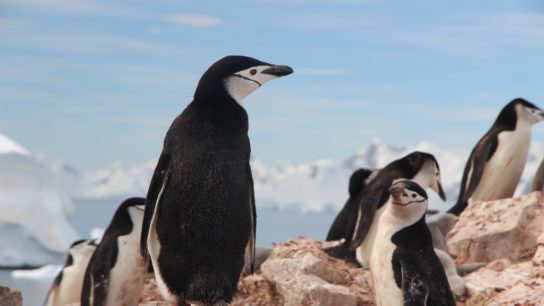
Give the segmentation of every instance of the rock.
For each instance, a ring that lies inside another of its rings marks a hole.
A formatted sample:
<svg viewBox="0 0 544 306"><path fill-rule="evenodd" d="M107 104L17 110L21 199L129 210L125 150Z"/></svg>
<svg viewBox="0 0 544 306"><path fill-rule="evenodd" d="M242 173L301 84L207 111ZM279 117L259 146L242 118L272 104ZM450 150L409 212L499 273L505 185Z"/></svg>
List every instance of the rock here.
<svg viewBox="0 0 544 306"><path fill-rule="evenodd" d="M544 233L541 233L537 240L537 248L534 256L533 257L533 262L536 264L540 265L544 265Z"/></svg>
<svg viewBox="0 0 544 306"><path fill-rule="evenodd" d="M514 263L507 259L501 259L492 262L475 272L464 277L469 293L469 297L464 305L544 305L544 265L535 265L531 260Z"/></svg>
<svg viewBox="0 0 544 306"><path fill-rule="evenodd" d="M347 306L374 305L372 293L369 280L370 276L369 272L349 265L343 261L330 257L323 252L321 244L316 240L302 238L295 240L291 240L285 243L274 246L271 254L261 267L263 277L273 285L284 300L284 305L343 305Z"/></svg>
<svg viewBox="0 0 544 306"><path fill-rule="evenodd" d="M22 295L20 291L19 290L15 290L7 287L0 286L0 305L5 306L22 306Z"/></svg>
<svg viewBox="0 0 544 306"><path fill-rule="evenodd" d="M461 215L457 223L447 237L447 242L450 253L455 257L458 264L477 262L489 262L497 259L506 258L513 260L518 260L532 255L536 250L538 238L544 229L544 202L540 192L533 192L523 197L484 202L471 202Z"/></svg>
<svg viewBox="0 0 544 306"><path fill-rule="evenodd" d="M271 252L271 248L260 247L256 247L255 251L254 268L254 273L260 273L260 268L263 262L267 259ZM252 274L251 273L250 266L245 264L244 268L243 273L244 276Z"/></svg>

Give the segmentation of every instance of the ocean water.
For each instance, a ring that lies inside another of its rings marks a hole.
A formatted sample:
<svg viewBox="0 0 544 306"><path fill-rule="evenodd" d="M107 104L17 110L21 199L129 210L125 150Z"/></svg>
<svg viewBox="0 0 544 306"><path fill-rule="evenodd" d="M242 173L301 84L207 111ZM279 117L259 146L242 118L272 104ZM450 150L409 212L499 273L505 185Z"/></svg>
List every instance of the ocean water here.
<svg viewBox="0 0 544 306"><path fill-rule="evenodd" d="M276 242L281 242L300 236L311 237L319 240L323 240L337 212L309 213L303 213L297 210L277 210L266 208L268 209L257 209L257 246L270 246ZM122 202L118 199L102 200L81 200L75 200L75 209L71 221L75 228L83 238L87 238L93 228L106 228L117 206ZM23 306L37 306L42 305L54 277L49 278L31 279L13 278L10 270L0 270L0 285L16 288L22 291L23 297Z"/></svg>

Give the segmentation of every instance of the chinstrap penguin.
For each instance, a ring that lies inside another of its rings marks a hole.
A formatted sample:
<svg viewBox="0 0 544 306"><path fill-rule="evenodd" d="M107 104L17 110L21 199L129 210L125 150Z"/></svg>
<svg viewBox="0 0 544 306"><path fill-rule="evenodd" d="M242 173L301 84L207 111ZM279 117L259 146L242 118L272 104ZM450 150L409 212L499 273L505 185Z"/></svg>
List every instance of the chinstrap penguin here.
<svg viewBox="0 0 544 306"><path fill-rule="evenodd" d="M196 89L193 100L173 122L165 137L162 151L149 187L140 248L143 257L151 259L159 289L164 298L180 305L187 303L197 305L226 305L232 300L244 265L252 267L255 250L256 215L252 175L249 162L250 156L250 144L248 136L248 116L242 104L247 96L267 81L290 74L294 71L288 66L272 65L246 56L228 56L213 64L202 76Z"/></svg>
<svg viewBox="0 0 544 306"><path fill-rule="evenodd" d="M521 98L517 98L506 105L501 111L490 129L478 142L472 151L465 167L457 202L448 212L458 216L466 207L469 201L486 201L512 197L519 182L526 163L531 139L531 128L534 124L544 120L544 112L533 104Z"/></svg>
<svg viewBox="0 0 544 306"><path fill-rule="evenodd" d="M390 198L385 207L376 230L376 239L370 255L369 264L377 305L382 306L409 305L449 305L454 306L455 302L443 268L433 248L431 235L425 221L425 214L428 204L427 194L423 188L413 181L401 180L393 183L389 190Z"/></svg>
<svg viewBox="0 0 544 306"><path fill-rule="evenodd" d="M445 201L445 195L441 184L440 171L438 163L432 154L416 151L392 162L378 172L375 178L371 180L357 200L359 207L357 221L353 230L353 239L346 239L349 248L356 251L356 256L357 260L362 266L366 268L368 264L368 260L373 243L378 220L389 197L388 190L394 180L402 178L412 180L416 182L424 188L432 188Z"/></svg>
<svg viewBox="0 0 544 306"><path fill-rule="evenodd" d="M344 239L344 240L349 239L348 236L351 236L353 232L350 228L354 228L357 219L358 211L358 202L356 201L359 195L364 189L368 182L374 178L379 170L370 170L362 168L353 172L350 178L348 188L349 197L345 204L334 220L330 228L325 240L330 241ZM334 257L357 264L355 257L355 251L352 251L343 244L337 246L324 249L325 252Z"/></svg>
<svg viewBox="0 0 544 306"><path fill-rule="evenodd" d="M357 206L355 202L356 198L366 185L373 171L368 169L360 168L352 173L350 177L348 189L349 197L345 204L334 220L329 230L325 240L328 241L339 240L346 237L346 228L352 215L354 220L357 215Z"/></svg>
<svg viewBox="0 0 544 306"><path fill-rule="evenodd" d="M73 303L78 303L80 302L84 276L87 266L92 255L96 248L95 240L78 240L72 244L69 250L67 259L63 268L55 278L52 287L49 292L44 305L47 306L60 306Z"/></svg>
<svg viewBox="0 0 544 306"><path fill-rule="evenodd" d="M148 264L141 258L139 250L139 240L141 236L141 232L145 201L145 198L131 198L126 200L119 206L89 262L85 275L81 297L81 306L128 306L137 305L148 271Z"/></svg>

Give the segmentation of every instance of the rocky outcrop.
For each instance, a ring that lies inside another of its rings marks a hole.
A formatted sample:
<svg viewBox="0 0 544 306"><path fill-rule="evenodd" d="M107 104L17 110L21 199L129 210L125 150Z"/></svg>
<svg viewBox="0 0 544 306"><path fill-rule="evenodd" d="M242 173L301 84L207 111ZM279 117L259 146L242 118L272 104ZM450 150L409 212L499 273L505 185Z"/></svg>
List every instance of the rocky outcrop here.
<svg viewBox="0 0 544 306"><path fill-rule="evenodd" d="M458 222L449 234L447 243L450 253L455 257L458 264L476 262L488 262L498 259L507 258L511 260L519 260L527 257L534 253L538 244L538 238L544 227L544 201L540 192L534 192L522 197L485 202L472 202L461 215Z"/></svg>
<svg viewBox="0 0 544 306"><path fill-rule="evenodd" d="M0 305L5 306L22 306L22 295L20 291L19 290L15 290L7 287L0 286Z"/></svg>
<svg viewBox="0 0 544 306"><path fill-rule="evenodd" d="M544 199L538 191L522 197L489 202L471 203L460 217L452 231L446 237L448 247L455 258L458 266L473 267L455 282L459 284L457 292L461 295L466 284L466 295L457 297L457 306L544 305ZM312 239L300 238L274 245L268 257L264 256L259 261L263 260L260 272L242 278L239 284L238 293L231 305L235 306L320 305L351 305L355 306L374 305L374 300L369 271L360 268L329 256L322 251L323 248L333 246L335 242L322 243ZM163 301L156 288L154 280L150 279L146 285L140 306L167 306L172 305ZM452 261L447 266L451 273L456 272ZM476 262L485 262L482 267ZM443 224L454 224L453 220Z"/></svg>
<svg viewBox="0 0 544 306"><path fill-rule="evenodd" d="M531 260L514 263L507 259L500 259L490 263L484 267L475 272L465 276L466 285L469 291L468 298L464 305L470 306L475 305L544 305L544 265L535 265Z"/></svg>
<svg viewBox="0 0 544 306"><path fill-rule="evenodd" d="M369 305L374 305L370 282L369 272L347 264L340 260L330 257L323 252L321 243L312 239L301 238L297 240L292 240L282 244L275 245L270 256L261 267L263 277L269 281L283 298L285 306L292 305L344 305L348 306Z"/></svg>

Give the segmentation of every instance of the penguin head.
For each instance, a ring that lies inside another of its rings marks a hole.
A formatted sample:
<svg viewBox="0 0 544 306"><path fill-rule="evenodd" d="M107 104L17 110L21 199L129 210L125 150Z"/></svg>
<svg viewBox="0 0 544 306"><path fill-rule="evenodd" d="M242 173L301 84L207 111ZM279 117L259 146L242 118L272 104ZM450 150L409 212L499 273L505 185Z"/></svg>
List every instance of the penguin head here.
<svg viewBox="0 0 544 306"><path fill-rule="evenodd" d="M534 124L544 120L544 111L533 104L523 99L519 98L514 100L515 104L515 107L518 118L528 121L530 124Z"/></svg>
<svg viewBox="0 0 544 306"><path fill-rule="evenodd" d="M145 206L143 205L132 205L127 208L128 212L129 215L133 224L138 224L142 222L144 214L145 208Z"/></svg>
<svg viewBox="0 0 544 306"><path fill-rule="evenodd" d="M350 175L349 187L348 189L350 197L357 197L357 196L364 188L367 184L372 178L371 175L376 172L374 170L374 172L370 170L363 168L361 168L352 173L351 177Z"/></svg>
<svg viewBox="0 0 544 306"><path fill-rule="evenodd" d="M89 256L93 253L97 246L97 244L93 241L95 240L78 240L73 243L70 248L69 253L69 259L68 261L70 266L72 261L73 263L73 259L74 257L85 256Z"/></svg>
<svg viewBox="0 0 544 306"><path fill-rule="evenodd" d="M200 80L195 93L195 99L201 98L214 100L223 93L225 93L239 104L242 104L243 100L251 93L268 81L276 78L291 74L294 70L288 66L278 65L273 65L250 57L242 56L228 56L221 59L208 68Z"/></svg>
<svg viewBox="0 0 544 306"><path fill-rule="evenodd" d="M413 181L401 179L399 180L395 180L389 189L391 208L393 213L398 217L404 219L408 219L412 223L418 220L423 216L424 216L428 206L428 197L426 192L420 185Z"/></svg>
<svg viewBox="0 0 544 306"><path fill-rule="evenodd" d="M433 155L425 152L416 151L409 154L402 159L404 167L408 174L407 177L416 182L424 188L430 187L432 189L439 195L442 200L446 201L446 196L441 183L441 178L439 164Z"/></svg>

